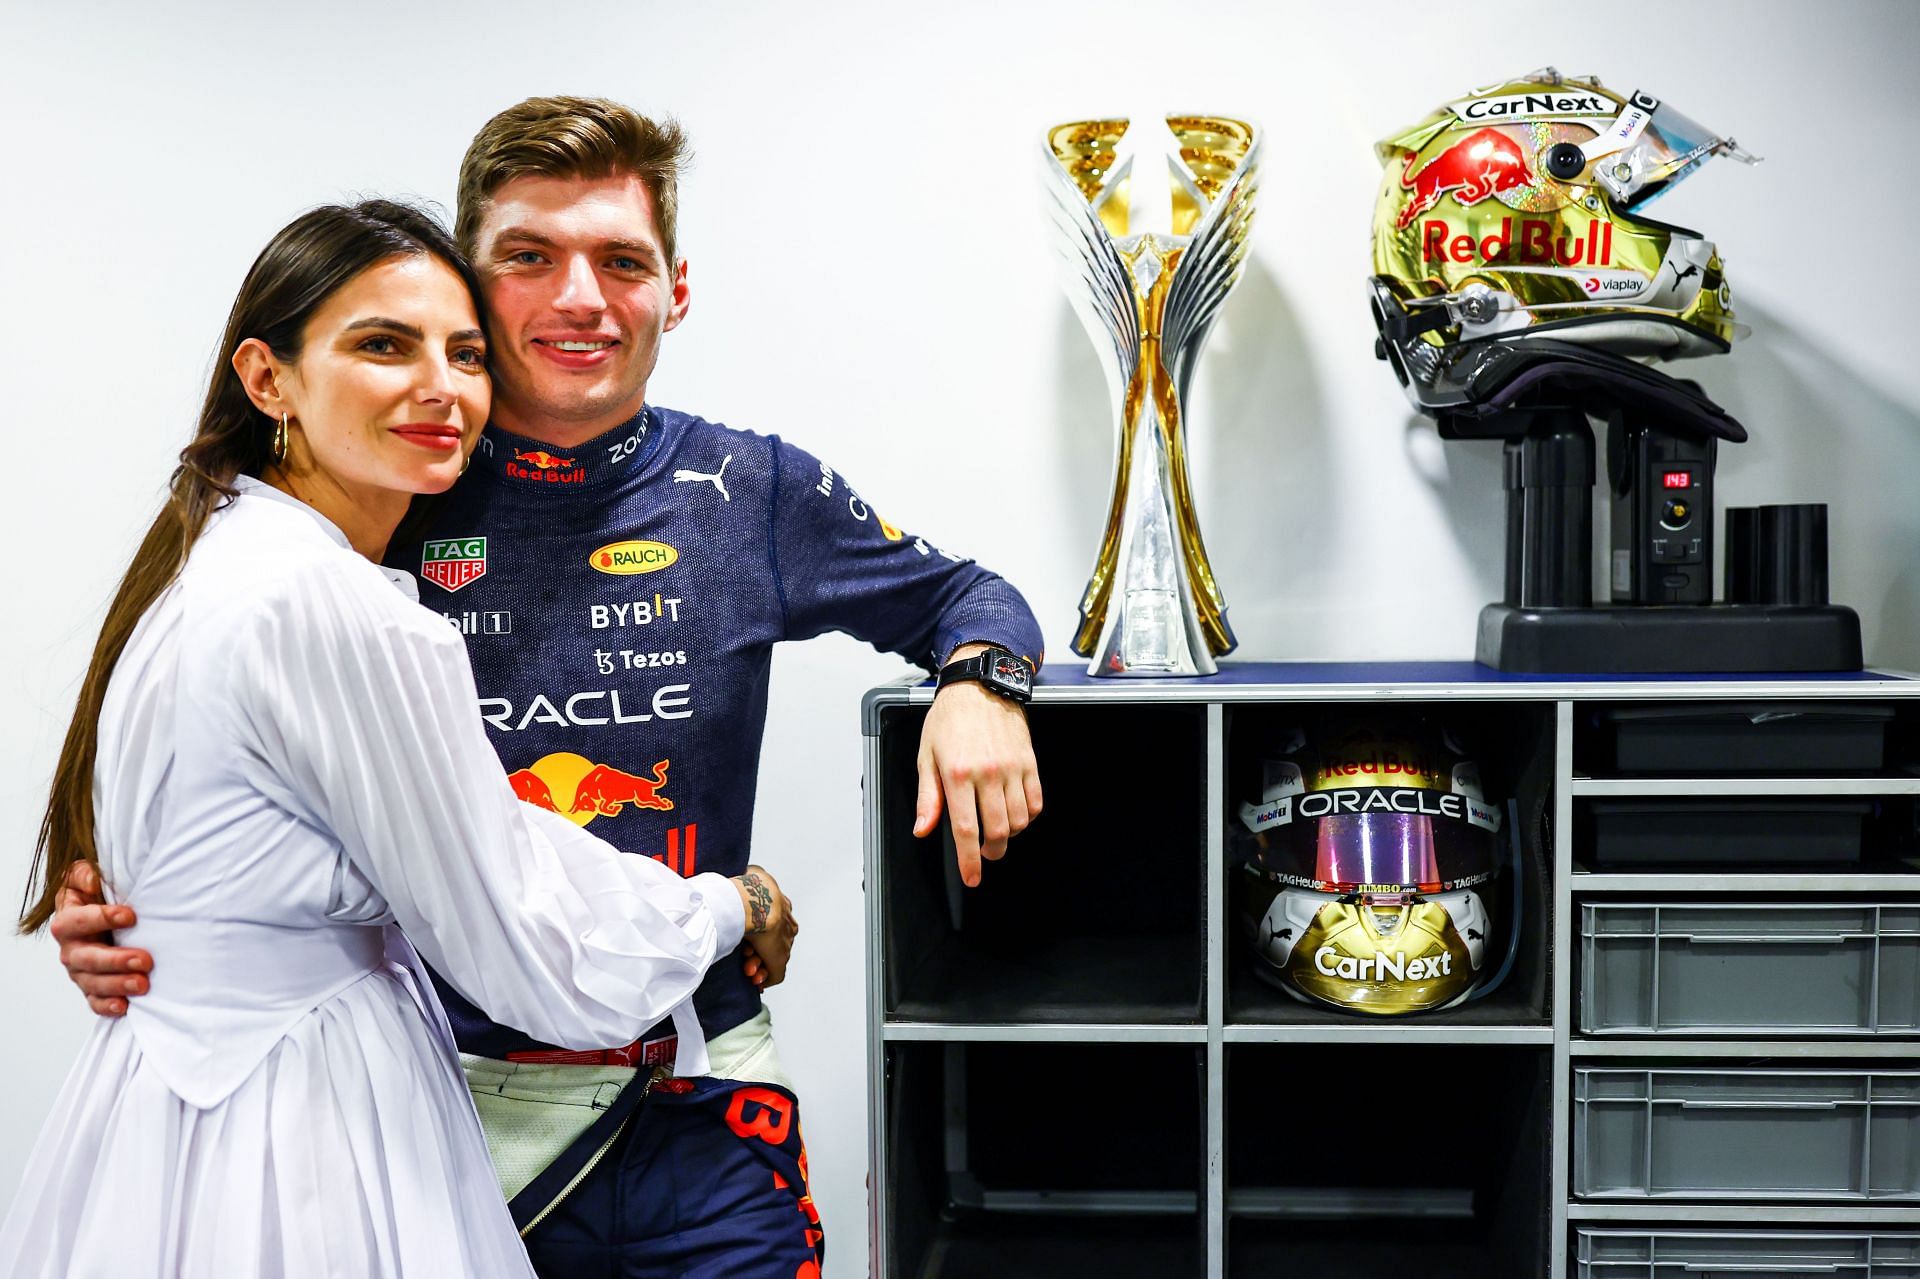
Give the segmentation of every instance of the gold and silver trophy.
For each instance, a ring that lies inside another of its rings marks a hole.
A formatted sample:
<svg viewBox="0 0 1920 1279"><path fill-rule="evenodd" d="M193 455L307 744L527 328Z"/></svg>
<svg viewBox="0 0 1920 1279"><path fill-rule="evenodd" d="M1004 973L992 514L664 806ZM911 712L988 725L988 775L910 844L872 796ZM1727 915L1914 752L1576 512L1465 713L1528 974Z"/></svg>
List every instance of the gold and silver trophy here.
<svg viewBox="0 0 1920 1279"><path fill-rule="evenodd" d="M1211 675L1215 659L1236 647L1202 539L1190 489L1184 412L1194 368L1219 307L1240 277L1256 194L1259 130L1253 123L1216 116L1170 115L1162 118L1089 120L1058 125L1046 133L1045 153L1050 210L1074 305L1103 356L1113 394L1118 431L1111 502L1098 556L1079 608L1080 620L1072 646L1095 676Z"/></svg>

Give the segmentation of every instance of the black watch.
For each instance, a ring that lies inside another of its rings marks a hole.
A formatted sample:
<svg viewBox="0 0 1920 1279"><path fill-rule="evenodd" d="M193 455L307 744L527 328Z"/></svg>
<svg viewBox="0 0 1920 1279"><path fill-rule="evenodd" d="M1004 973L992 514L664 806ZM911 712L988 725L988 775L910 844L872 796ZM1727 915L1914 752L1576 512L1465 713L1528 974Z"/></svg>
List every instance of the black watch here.
<svg viewBox="0 0 1920 1279"><path fill-rule="evenodd" d="M939 671L938 688L943 689L953 683L976 680L993 692L1023 705L1032 700L1033 668L1025 659L1004 648L990 647L971 657L950 662Z"/></svg>

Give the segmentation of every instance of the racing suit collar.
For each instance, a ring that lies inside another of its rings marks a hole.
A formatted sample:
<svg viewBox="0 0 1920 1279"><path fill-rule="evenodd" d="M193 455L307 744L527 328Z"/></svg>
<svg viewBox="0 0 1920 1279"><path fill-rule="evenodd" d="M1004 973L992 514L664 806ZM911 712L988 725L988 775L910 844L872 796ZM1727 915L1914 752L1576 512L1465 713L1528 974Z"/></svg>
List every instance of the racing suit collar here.
<svg viewBox="0 0 1920 1279"><path fill-rule="evenodd" d="M485 427L469 467L517 489L560 491L594 487L636 472L654 452L661 432L658 418L644 405L637 415L600 436L563 451L554 446L520 436L493 425Z"/></svg>

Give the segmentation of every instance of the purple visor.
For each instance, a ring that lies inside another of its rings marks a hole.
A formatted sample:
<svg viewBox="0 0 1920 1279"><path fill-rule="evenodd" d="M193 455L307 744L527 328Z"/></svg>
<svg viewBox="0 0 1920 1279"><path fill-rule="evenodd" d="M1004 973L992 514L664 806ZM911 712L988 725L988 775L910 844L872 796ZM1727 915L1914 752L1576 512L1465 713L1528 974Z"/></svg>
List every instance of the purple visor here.
<svg viewBox="0 0 1920 1279"><path fill-rule="evenodd" d="M1441 880L1430 818L1401 814L1331 816L1317 822L1313 878L1329 885L1435 885Z"/></svg>
<svg viewBox="0 0 1920 1279"><path fill-rule="evenodd" d="M1269 818L1259 830L1257 863L1273 880L1323 891L1389 890L1441 892L1485 882L1500 865L1499 810L1457 794L1408 788L1357 788L1293 796L1290 803L1266 808Z"/></svg>

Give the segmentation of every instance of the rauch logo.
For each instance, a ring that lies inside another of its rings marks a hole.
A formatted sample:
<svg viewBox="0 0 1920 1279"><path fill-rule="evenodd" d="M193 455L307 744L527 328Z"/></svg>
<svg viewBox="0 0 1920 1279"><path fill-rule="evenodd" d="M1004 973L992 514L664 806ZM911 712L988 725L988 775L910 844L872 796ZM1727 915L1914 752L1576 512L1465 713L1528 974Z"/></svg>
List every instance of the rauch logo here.
<svg viewBox="0 0 1920 1279"><path fill-rule="evenodd" d="M676 562L679 554L676 548L663 542L643 540L628 540L605 545L593 551L589 557L589 563L597 571L617 575L632 575L648 573L668 567Z"/></svg>

